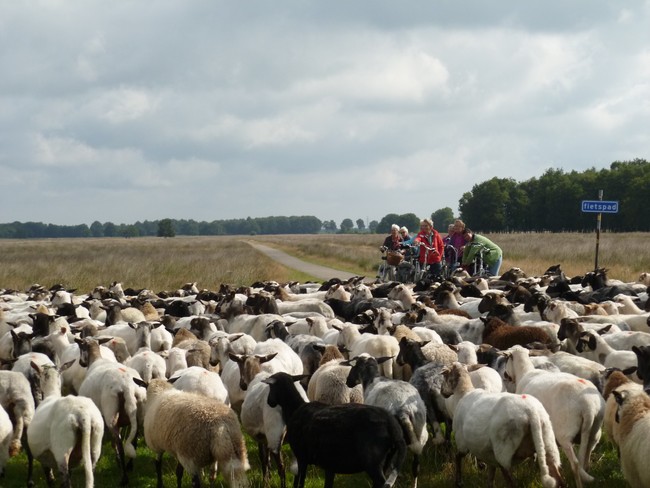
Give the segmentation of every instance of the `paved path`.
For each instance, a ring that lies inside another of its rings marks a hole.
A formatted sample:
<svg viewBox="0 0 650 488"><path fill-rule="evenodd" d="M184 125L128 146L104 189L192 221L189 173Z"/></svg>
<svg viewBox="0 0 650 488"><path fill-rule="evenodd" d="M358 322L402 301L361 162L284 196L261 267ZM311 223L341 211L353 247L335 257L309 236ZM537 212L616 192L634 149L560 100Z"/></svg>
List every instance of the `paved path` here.
<svg viewBox="0 0 650 488"><path fill-rule="evenodd" d="M245 241L255 249L263 253L272 259L288 267L307 274L321 280L326 281L333 278L338 278L342 280L346 280L358 275L356 275L342 271L327 267L318 265L301 260L277 249L252 241Z"/></svg>

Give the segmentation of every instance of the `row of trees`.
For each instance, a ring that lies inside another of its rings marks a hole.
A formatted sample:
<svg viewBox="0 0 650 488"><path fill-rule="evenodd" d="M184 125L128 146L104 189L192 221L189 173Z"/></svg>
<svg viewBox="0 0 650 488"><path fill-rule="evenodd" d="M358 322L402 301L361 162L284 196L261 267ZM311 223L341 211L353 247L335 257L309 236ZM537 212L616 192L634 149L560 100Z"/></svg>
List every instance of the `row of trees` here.
<svg viewBox="0 0 650 488"><path fill-rule="evenodd" d="M584 231L594 229L594 215L581 212L581 201L597 199L599 189L604 190L604 200L619 200L619 214L604 217L605 228L616 231L650 231L650 222L645 204L650 193L650 162L637 158L633 161L612 163L609 169L564 172L560 169L549 169L540 177L520 182L507 178L493 178L473 186L472 190L463 194L459 202L460 216L470 227L483 232L518 231ZM388 233L392 224L406 226L411 232L418 231L420 218L413 213L401 214L390 213L378 221L373 220L366 225L364 219L344 219L339 225L333 220L322 221L313 216L274 217L205 221L167 219L123 224L95 221L89 226L85 224L68 226L32 222L0 224L0 238L113 237L204 235L304 234L324 232L357 232ZM435 228L444 234L455 218L453 209L446 207L431 213Z"/></svg>
<svg viewBox="0 0 650 488"><path fill-rule="evenodd" d="M567 173L559 169L549 169L540 177L518 182L512 179L496 178L475 185L470 192L464 193L459 202L460 216L473 228L483 231L578 231L592 230L596 224L594 214L581 212L581 200L598 200L598 190L604 190L603 200L619 201L619 213L603 216L603 226L612 231L650 231L647 204L650 194L650 163L645 160L637 159L633 161L612 163L609 169L596 170L592 168L583 172L572 171Z"/></svg>

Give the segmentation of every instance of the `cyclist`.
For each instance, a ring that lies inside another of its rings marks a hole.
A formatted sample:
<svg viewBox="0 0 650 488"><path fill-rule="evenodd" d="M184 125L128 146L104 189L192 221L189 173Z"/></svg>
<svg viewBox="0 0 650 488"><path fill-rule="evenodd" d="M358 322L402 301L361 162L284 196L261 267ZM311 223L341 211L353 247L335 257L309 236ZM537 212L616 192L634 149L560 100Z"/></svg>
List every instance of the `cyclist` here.
<svg viewBox="0 0 650 488"><path fill-rule="evenodd" d="M484 261L488 268L489 275L497 276L502 262L502 249L490 240L483 236L476 234L470 229L466 227L463 232L463 237L466 242L461 263L465 267L469 267L482 247L489 251L484 256Z"/></svg>
<svg viewBox="0 0 650 488"><path fill-rule="evenodd" d="M383 253L387 253L382 258L385 262L380 265L378 272L378 278L383 279L388 279L393 280L395 272L394 267L403 259L402 242L402 238L399 234L399 226L394 223L391 227L391 232L385 239L379 250ZM398 262L391 262L397 257Z"/></svg>
<svg viewBox="0 0 650 488"><path fill-rule="evenodd" d="M389 235L385 239L382 246L380 248L381 252L388 251L400 251L403 240L399 233L399 226L394 223L391 227L391 231Z"/></svg>
<svg viewBox="0 0 650 488"><path fill-rule="evenodd" d="M442 258L444 250L444 245L440 234L434 229L432 220L428 219L423 219L420 223L420 231L413 240L413 243L420 246L419 255L419 262L423 267L428 266L429 275L434 279L439 278L442 268Z"/></svg>
<svg viewBox="0 0 650 488"><path fill-rule="evenodd" d="M463 233L465 226L464 222L458 218L454 223L449 225L448 230L448 235L443 240L445 247L445 254L446 260L452 271L460 265L465 244Z"/></svg>

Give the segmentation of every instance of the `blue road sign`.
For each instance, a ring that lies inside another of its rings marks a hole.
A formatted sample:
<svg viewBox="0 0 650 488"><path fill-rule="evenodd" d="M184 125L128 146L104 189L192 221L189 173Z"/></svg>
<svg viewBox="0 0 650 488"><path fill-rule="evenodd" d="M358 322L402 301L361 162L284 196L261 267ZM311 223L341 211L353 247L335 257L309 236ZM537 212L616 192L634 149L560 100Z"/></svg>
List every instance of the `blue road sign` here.
<svg viewBox="0 0 650 488"><path fill-rule="evenodd" d="M581 206L582 212L599 213L618 213L619 207L619 202L617 201L586 200L583 200Z"/></svg>

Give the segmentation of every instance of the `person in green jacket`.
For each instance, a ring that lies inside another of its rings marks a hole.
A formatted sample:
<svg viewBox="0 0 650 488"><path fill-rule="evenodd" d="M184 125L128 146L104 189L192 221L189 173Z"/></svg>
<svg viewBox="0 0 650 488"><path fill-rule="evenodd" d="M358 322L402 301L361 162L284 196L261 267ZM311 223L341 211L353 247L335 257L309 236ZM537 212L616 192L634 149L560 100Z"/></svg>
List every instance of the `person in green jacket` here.
<svg viewBox="0 0 650 488"><path fill-rule="evenodd" d="M466 266L471 265L479 251L483 247L489 250L484 255L484 262L488 267L488 271L490 275L494 276L498 275L502 261L503 254L501 248L484 236L476 234L470 229L466 227L463 232L463 236L466 243L463 253L461 265Z"/></svg>

